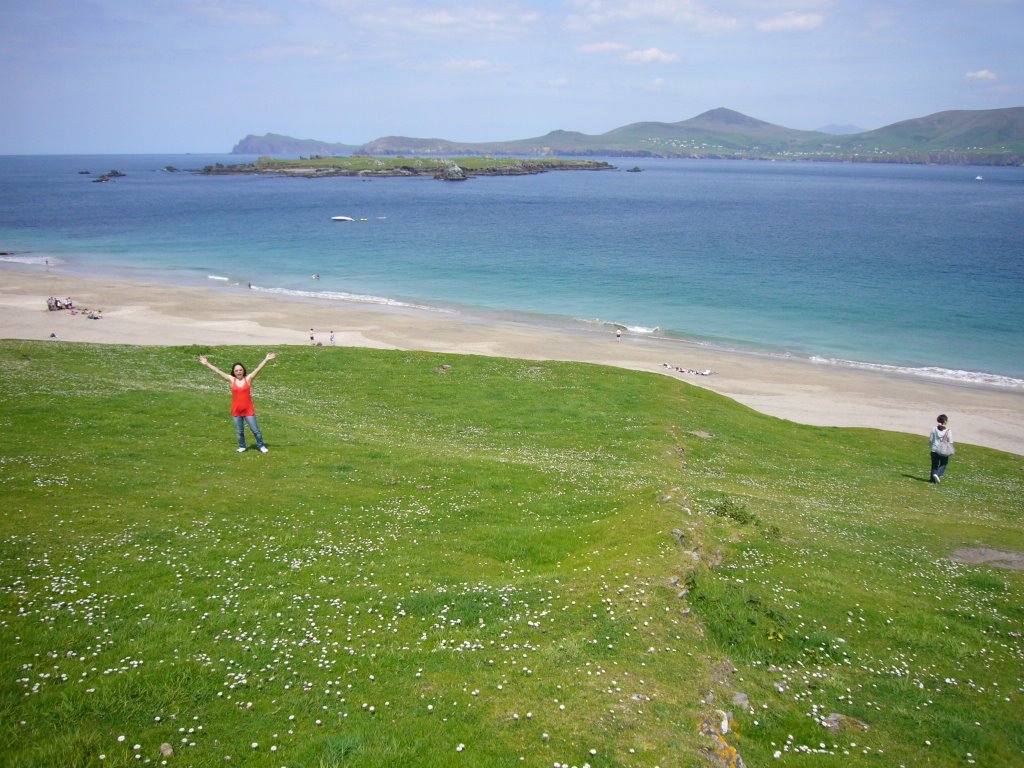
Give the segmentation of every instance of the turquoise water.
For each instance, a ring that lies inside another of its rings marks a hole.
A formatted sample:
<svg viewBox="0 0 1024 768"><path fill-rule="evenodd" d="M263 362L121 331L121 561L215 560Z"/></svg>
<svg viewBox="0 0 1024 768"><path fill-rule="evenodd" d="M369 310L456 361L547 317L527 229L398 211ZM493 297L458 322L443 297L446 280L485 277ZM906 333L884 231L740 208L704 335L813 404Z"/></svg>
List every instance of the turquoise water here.
<svg viewBox="0 0 1024 768"><path fill-rule="evenodd" d="M8 261L50 260L59 269L82 273L111 273L214 287L252 284L255 290L473 312L510 312L533 321L625 325L630 333L685 338L717 345L1024 387L1024 169L666 160L640 160L641 172L567 172L451 183L420 179L206 177L160 171L166 164L185 169L246 159L228 156L0 157L0 250L16 253ZM128 175L109 184L92 184L91 178L115 167ZM356 222L332 222L333 215L353 216Z"/></svg>

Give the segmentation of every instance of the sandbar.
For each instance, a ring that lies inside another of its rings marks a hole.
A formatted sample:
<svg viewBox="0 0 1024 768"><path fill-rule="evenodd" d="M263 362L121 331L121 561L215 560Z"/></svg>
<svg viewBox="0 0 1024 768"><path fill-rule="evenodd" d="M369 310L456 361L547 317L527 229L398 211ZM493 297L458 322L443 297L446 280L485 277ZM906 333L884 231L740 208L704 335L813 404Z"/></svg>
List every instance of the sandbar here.
<svg viewBox="0 0 1024 768"><path fill-rule="evenodd" d="M185 286L119 277L83 276L37 265L0 264L0 338L139 345L253 345L280 353L286 345L309 345L311 327L315 342L328 347L332 330L338 346L425 351L602 364L666 375L720 393L762 413L808 425L873 428L921 435L923 441L939 412L947 413L957 441L1024 455L1024 391L1013 388L940 381L752 352L725 350L700 344L623 333L621 340L606 330L586 330L521 322L511 317L478 315L271 295L235 285ZM77 308L94 310L101 320L90 320L83 311L47 311L46 298L71 296ZM680 373L665 364L687 370L715 372L707 376Z"/></svg>

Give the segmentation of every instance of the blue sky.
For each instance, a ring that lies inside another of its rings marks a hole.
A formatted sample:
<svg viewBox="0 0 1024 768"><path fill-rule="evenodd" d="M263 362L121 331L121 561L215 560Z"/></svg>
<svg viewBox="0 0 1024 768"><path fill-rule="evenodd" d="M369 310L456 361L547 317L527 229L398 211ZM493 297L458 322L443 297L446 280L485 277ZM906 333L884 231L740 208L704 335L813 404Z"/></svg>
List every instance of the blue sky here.
<svg viewBox="0 0 1024 768"><path fill-rule="evenodd" d="M356 145L388 134L482 142L535 137L557 128L598 134L635 121L681 121L722 105L788 128L814 129L832 123L872 128L949 109L984 109L1024 105L1024 0L485 0L4 0L0 5L0 154L226 152L246 134L270 132Z"/></svg>

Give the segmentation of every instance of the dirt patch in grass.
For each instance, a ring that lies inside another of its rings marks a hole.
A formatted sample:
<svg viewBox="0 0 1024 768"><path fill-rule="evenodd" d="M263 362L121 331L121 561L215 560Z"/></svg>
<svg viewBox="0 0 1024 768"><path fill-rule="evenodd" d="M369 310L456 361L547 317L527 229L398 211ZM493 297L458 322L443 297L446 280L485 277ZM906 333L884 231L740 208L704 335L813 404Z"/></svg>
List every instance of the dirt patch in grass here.
<svg viewBox="0 0 1024 768"><path fill-rule="evenodd" d="M983 564L1010 570L1024 570L1024 554L1016 552L1004 552L982 547L956 549L949 557L956 562L967 564Z"/></svg>

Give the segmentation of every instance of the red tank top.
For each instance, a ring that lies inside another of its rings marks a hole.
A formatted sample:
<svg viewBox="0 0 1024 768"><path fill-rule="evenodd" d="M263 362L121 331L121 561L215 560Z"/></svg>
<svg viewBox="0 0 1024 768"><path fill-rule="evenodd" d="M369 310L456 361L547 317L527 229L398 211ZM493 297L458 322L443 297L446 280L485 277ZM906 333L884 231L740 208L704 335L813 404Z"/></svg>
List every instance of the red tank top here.
<svg viewBox="0 0 1024 768"><path fill-rule="evenodd" d="M232 400L231 416L251 416L255 415L254 406L251 394L251 386L247 378L240 381L234 377L231 382Z"/></svg>

